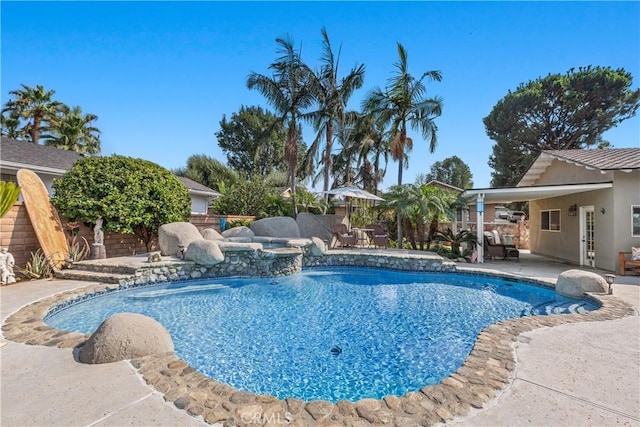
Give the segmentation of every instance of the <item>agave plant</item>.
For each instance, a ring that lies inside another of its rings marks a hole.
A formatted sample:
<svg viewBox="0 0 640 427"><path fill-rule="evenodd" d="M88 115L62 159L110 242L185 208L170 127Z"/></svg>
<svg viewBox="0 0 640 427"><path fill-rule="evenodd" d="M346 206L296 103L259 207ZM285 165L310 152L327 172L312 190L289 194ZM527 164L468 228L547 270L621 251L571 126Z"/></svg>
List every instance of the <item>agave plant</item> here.
<svg viewBox="0 0 640 427"><path fill-rule="evenodd" d="M468 230L462 230L458 233L454 233L449 227L445 232L437 231L435 234L436 239L451 243L452 256L457 257L461 255L460 251L460 247L461 243L469 243L473 246L478 244L477 236Z"/></svg>
<svg viewBox="0 0 640 427"><path fill-rule="evenodd" d="M21 273L27 277L34 279L48 278L53 276L53 270L51 264L51 259L41 250L43 249L39 249L34 253L33 251L31 254L31 261L27 262L25 269L19 269Z"/></svg>
<svg viewBox="0 0 640 427"><path fill-rule="evenodd" d="M90 252L90 246L86 238L80 236L74 235L73 239L69 243L69 255L67 259L71 263L79 261L86 259ZM77 238L80 237L80 240Z"/></svg>
<svg viewBox="0 0 640 427"><path fill-rule="evenodd" d="M11 182L0 181L0 218L4 217L12 207L18 199L20 192L20 188L15 183Z"/></svg>

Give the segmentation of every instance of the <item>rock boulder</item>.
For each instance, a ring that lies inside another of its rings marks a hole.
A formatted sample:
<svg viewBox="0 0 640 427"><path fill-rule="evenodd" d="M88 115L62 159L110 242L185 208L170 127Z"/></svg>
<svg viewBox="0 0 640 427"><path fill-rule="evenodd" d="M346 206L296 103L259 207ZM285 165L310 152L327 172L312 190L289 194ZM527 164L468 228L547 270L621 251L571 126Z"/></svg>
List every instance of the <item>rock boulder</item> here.
<svg viewBox="0 0 640 427"><path fill-rule="evenodd" d="M574 298L582 298L585 292L602 293L608 293L608 285L603 277L593 272L584 271L577 269L572 269L563 272L558 277L556 284L556 292L561 295Z"/></svg>
<svg viewBox="0 0 640 427"><path fill-rule="evenodd" d="M105 320L91 336L81 349L79 355L80 362L94 364L110 363L155 354L161 354L173 352L174 346L170 335L162 325L152 318L136 313L119 313Z"/></svg>
<svg viewBox="0 0 640 427"><path fill-rule="evenodd" d="M261 236L285 238L300 238L300 231L296 222L297 221L290 217L269 217L271 218L266 218L255 221L251 224L251 229L256 236Z"/></svg>
<svg viewBox="0 0 640 427"><path fill-rule="evenodd" d="M212 228L209 228L202 230L202 237L207 240L218 241L220 241L225 240L224 236L219 233L218 232L218 231Z"/></svg>
<svg viewBox="0 0 640 427"><path fill-rule="evenodd" d="M186 248L192 241L202 239L202 236L196 226L188 222L174 222L160 226L158 232L158 242L162 256L180 256L179 246Z"/></svg>
<svg viewBox="0 0 640 427"><path fill-rule="evenodd" d="M185 260L188 260L204 266L212 266L220 263L224 261L224 255L216 241L201 239L192 241L187 248L185 252Z"/></svg>
<svg viewBox="0 0 640 427"><path fill-rule="evenodd" d="M222 236L226 238L239 238L237 237L246 238L251 238L255 235L253 231L249 228L245 226L238 226L226 230L222 232Z"/></svg>

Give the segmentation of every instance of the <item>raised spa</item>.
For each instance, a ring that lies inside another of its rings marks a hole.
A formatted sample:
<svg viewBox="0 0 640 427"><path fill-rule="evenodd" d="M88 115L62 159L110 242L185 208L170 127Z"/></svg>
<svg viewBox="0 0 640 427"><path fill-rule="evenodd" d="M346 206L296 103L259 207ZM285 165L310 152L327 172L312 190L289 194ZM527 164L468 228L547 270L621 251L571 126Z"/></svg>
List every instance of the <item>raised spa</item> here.
<svg viewBox="0 0 640 427"><path fill-rule="evenodd" d="M590 311L597 307L585 301L563 298L550 289L486 277L452 274L409 273L374 269L339 268L306 270L299 274L275 279L252 279L222 278L213 280L149 286L113 292L56 310L45 318L47 324L62 330L92 333L103 320L118 312L136 312L153 317L166 327L174 340L177 355L200 372L243 391L309 400L320 399L336 402L343 399L354 401L364 398L381 398L389 394L400 395L440 381L458 369L469 353L478 334L485 327L506 318L526 316Z"/></svg>

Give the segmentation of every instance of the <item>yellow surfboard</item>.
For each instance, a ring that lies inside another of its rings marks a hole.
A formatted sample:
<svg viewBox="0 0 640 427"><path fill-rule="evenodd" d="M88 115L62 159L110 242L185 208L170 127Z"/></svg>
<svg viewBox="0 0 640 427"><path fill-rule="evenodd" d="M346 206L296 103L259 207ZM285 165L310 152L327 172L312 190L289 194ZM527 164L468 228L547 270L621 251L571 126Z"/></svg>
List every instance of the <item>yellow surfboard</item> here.
<svg viewBox="0 0 640 427"><path fill-rule="evenodd" d="M38 175L32 171L27 169L20 169L17 173L17 178L21 191L26 209L39 243L45 255L49 258L54 269L58 269L62 268L64 261L69 255L69 249L67 240L58 214L51 202L48 191L46 187Z"/></svg>

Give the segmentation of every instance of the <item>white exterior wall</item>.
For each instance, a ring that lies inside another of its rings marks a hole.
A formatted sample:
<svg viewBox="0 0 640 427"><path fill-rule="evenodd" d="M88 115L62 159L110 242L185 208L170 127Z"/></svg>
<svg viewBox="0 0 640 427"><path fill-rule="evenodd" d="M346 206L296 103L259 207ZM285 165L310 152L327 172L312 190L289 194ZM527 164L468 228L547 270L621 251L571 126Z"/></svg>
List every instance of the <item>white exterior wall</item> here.
<svg viewBox="0 0 640 427"><path fill-rule="evenodd" d="M207 214L209 197L190 194L191 198L191 214Z"/></svg>

